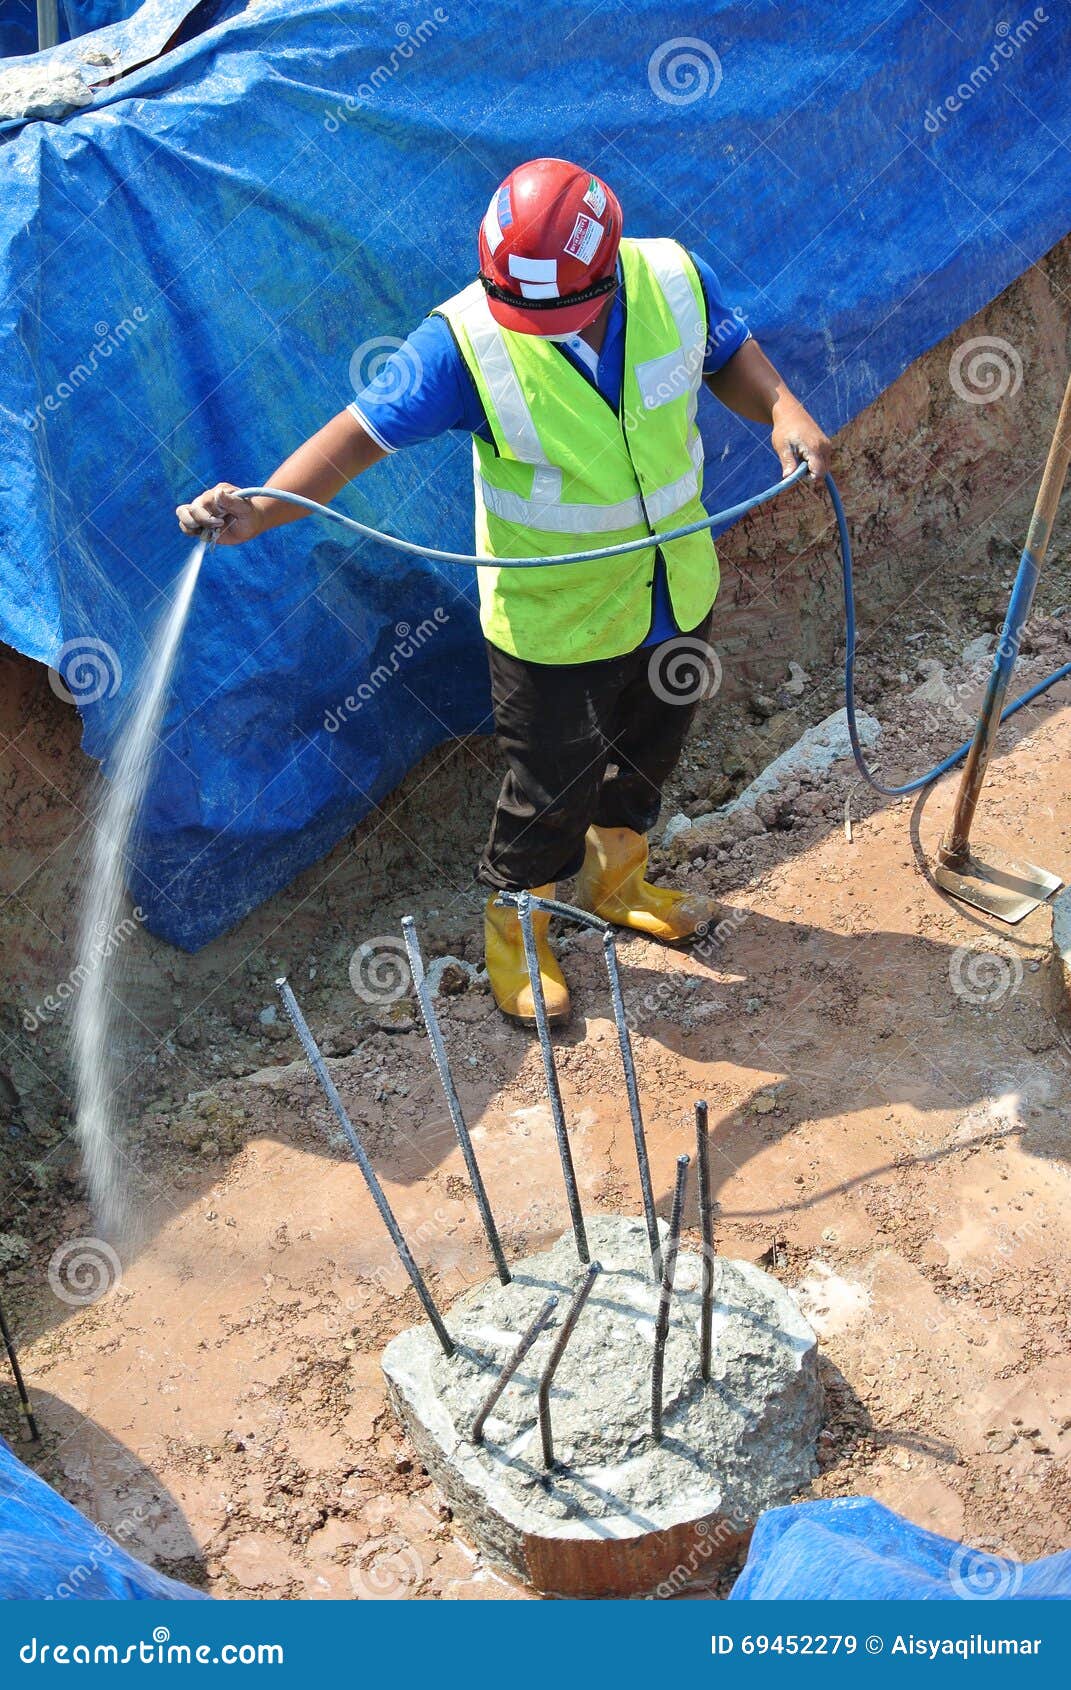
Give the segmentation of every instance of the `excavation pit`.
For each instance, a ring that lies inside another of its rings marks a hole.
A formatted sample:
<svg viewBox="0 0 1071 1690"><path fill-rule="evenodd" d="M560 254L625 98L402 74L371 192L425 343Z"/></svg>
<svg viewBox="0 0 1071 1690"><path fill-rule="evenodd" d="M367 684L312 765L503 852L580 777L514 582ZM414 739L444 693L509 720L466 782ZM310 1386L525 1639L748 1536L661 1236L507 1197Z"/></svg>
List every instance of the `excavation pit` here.
<svg viewBox="0 0 1071 1690"><path fill-rule="evenodd" d="M815 1449L822 1409L815 1336L789 1292L775 1279L747 1262L713 1259L712 1377L705 1383L700 1372L701 1257L682 1250L677 1259L664 1368L663 1438L656 1443L651 1430L651 1381L658 1299L644 1224L639 1219L605 1216L587 1222L591 1254L602 1268L555 1374L549 1400L556 1465L545 1468L538 1419L538 1382L584 1274L571 1232L546 1251L515 1263L510 1285L491 1279L461 1296L445 1318L457 1352L446 1357L429 1326L410 1328L389 1342L382 1360L393 1403L415 1449L453 1508L456 1522L496 1564L517 1573L543 1594L570 1597L644 1596L702 1586L738 1547L761 1510L787 1501L816 1474ZM559 1298L556 1310L487 1419L479 1446L471 1438L476 1414L517 1343L551 1294Z"/></svg>

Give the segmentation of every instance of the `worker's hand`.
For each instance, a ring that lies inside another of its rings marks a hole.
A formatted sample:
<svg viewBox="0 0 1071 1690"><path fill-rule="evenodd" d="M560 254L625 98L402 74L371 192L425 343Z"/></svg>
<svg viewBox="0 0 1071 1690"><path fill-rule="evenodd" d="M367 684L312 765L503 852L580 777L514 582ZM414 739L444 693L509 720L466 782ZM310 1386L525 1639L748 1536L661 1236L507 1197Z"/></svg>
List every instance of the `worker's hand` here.
<svg viewBox="0 0 1071 1690"><path fill-rule="evenodd" d="M180 527L185 534L197 536L203 528L212 530L219 545L235 545L256 537L264 528L263 512L251 501L239 498L234 484L220 483L203 492L191 502L177 507L176 514Z"/></svg>
<svg viewBox="0 0 1071 1690"><path fill-rule="evenodd" d="M781 463L783 472L786 477L796 469L800 458L807 462L815 485L821 486L831 466L832 443L802 405L793 400L789 406L778 405L771 436L771 444Z"/></svg>

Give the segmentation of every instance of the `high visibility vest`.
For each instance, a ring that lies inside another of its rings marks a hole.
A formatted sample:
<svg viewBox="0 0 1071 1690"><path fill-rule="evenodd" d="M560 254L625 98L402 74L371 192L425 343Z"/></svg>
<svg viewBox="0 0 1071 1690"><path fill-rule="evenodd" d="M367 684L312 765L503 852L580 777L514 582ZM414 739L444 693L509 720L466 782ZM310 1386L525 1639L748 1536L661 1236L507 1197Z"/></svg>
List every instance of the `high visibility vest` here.
<svg viewBox="0 0 1071 1690"><path fill-rule="evenodd" d="M702 443L695 419L707 331L705 299L697 271L684 249L672 239L622 240L620 251L626 318L622 396L616 413L551 340L503 329L494 321L478 280L437 308L450 325L481 399L493 441L473 437L477 549L492 556L538 556L593 549L659 533L702 519ZM560 664L612 658L639 647L651 629L654 546L616 558L546 567L478 570L482 628L493 645L530 662ZM703 620L717 596L719 562L708 531L663 544L671 604L679 628L690 630Z"/></svg>

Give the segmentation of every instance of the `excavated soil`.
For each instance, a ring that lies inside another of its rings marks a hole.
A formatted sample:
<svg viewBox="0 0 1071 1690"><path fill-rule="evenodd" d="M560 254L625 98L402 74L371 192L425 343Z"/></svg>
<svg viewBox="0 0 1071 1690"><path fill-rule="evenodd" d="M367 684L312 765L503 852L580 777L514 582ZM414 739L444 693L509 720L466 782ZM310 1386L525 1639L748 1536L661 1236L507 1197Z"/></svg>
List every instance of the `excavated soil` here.
<svg viewBox="0 0 1071 1690"><path fill-rule="evenodd" d="M0 930L8 965L0 1012L0 1284L45 1435L19 1451L62 1492L156 1565L225 1596L524 1596L467 1545L393 1424L378 1366L382 1345L420 1311L271 990L287 972L440 1303L447 1304L490 1271L477 1218L413 1002L370 959L397 963L401 914L415 914L426 953L479 964L478 901L468 876L500 770L487 740L443 748L326 860L196 958L137 933L124 946L123 998L141 1023L126 1142L141 1238L80 1268L73 1241L94 1235L71 1133L63 1013L28 1018L70 973L73 891L90 778L74 719L32 664L5 659L0 776L6 842ZM945 782L923 803L881 801L845 765L763 800L749 823L682 834L657 862L659 874L721 895L731 915L723 943L681 954L623 935L620 961L660 1209L666 1214L677 1154L691 1147L693 1100L709 1099L721 1251L760 1263L796 1290L820 1338L827 1412L812 1495L871 1494L933 1530L1030 1558L1071 1540L1071 1319L1066 1280L1071 1037L1050 992L1047 910L1006 929L944 899L925 875L954 791ZM840 478L859 548L861 702L886 725L873 758L890 778L928 763L968 732L999 620L1053 417L1067 321L1066 245L954 337L997 333L1021 348L1026 379L1005 402L969 406L948 391L949 343L927 355L842 437ZM723 544L725 690L703 715L665 812L709 813L839 702L837 579L824 504L741 524ZM439 1006L456 1078L509 1255L538 1251L562 1232L566 1216L539 1055L531 1037L499 1020L482 980L448 967ZM582 935L562 944L576 1012L558 1041L562 1087L586 1209L637 1212L629 1120L598 942ZM1071 716L1062 687L1004 728L976 832L1060 871L1071 865ZM1071 560L1066 519L1059 527L1023 651L1022 685L1068 660ZM7 1375L0 1382L0 1430L19 1436Z"/></svg>

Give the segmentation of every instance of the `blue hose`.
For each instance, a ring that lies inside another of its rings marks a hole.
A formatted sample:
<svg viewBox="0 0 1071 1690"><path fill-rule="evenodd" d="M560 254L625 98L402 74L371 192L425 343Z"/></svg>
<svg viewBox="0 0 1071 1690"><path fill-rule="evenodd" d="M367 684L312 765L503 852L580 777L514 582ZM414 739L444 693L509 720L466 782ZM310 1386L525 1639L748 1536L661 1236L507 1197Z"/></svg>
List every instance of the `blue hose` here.
<svg viewBox="0 0 1071 1690"><path fill-rule="evenodd" d="M952 769L969 751L973 737L965 741L952 753L925 773L900 786L888 786L877 779L867 765L859 739L854 698L856 629L852 553L844 507L832 476L827 476L827 485L836 518L841 553L845 622L845 677L844 686L847 724L854 760L863 779L874 789L885 796L900 797L921 790ZM1006 707L1000 717L1001 724L1071 673L1071 664L1066 664L1030 689ZM998 660L1006 643L1008 622L1005 633L998 645ZM1016 623L1014 635L1014 653L1018 648L1018 639L1021 629ZM1025 552L1019 569L1022 574L1029 555ZM1012 604L1020 594L1013 587Z"/></svg>
<svg viewBox="0 0 1071 1690"><path fill-rule="evenodd" d="M333 521L364 538L404 552L440 562L476 567L513 568L542 567L599 560L651 548L652 539L665 543L735 521L801 482L809 473L808 465L802 461L789 476L754 496L689 525L617 545L566 554L509 558L461 554L424 546L392 536L301 495L264 486L239 490L238 498L271 497ZM970 738L929 771L898 787L882 783L868 767L858 733L855 699L856 618L854 596L852 549L843 505L832 475L826 475L826 485L836 518L841 556L845 620L845 710L852 753L861 777L883 796L901 797L923 789L953 768L969 752ZM1071 662L1049 675L1007 706L1000 717L1001 724L1071 673ZM1020 628L1016 623L1010 630L1013 643L1012 660L1017 651ZM1020 595L1018 579L1011 598L1013 607ZM1019 574L1027 567L1030 553L1024 552ZM1005 629L1014 621L1010 607ZM1007 662L1007 653L997 660Z"/></svg>

